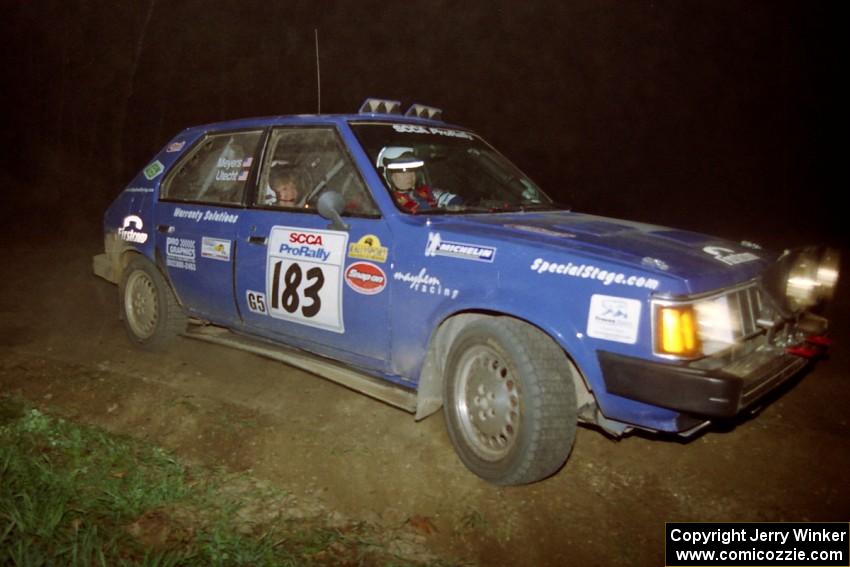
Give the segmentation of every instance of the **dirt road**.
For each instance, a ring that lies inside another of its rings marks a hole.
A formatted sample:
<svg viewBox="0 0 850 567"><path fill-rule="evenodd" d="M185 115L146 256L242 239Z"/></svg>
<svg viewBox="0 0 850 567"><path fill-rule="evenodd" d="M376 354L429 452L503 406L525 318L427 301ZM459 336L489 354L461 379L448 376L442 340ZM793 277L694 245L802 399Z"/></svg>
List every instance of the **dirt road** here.
<svg viewBox="0 0 850 567"><path fill-rule="evenodd" d="M17 393L55 411L158 443L196 462L242 470L347 517L393 528L412 526L421 544L444 558L484 565L662 565L664 521L850 520L850 485L845 477L850 464L850 386L847 382L850 354L847 278L831 311L836 342L832 355L754 418L712 430L687 443L636 434L616 442L590 429L581 429L567 466L549 480L521 488L498 488L479 480L465 469L452 451L440 413L417 425L409 415L311 375L256 356L182 338L167 354L150 354L130 348L119 322L117 288L91 275L90 258L101 246L96 232L5 242L0 299L0 391Z"/></svg>

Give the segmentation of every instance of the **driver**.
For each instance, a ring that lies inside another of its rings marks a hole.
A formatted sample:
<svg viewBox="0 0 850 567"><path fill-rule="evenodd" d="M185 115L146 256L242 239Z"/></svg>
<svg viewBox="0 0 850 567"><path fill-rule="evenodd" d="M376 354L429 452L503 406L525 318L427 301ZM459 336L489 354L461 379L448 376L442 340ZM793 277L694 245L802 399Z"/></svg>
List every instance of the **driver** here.
<svg viewBox="0 0 850 567"><path fill-rule="evenodd" d="M421 209L435 208L460 204L460 198L450 193L431 189L424 181L424 160L416 157L413 148L407 147L387 146L381 150L378 156L376 165L383 173L385 179L398 206L409 213L416 214Z"/></svg>

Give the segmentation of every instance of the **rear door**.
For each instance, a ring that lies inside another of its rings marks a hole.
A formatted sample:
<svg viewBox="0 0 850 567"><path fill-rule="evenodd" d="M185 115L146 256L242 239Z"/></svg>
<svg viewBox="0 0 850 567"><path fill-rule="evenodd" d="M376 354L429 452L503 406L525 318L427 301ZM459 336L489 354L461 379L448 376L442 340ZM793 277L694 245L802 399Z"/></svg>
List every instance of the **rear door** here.
<svg viewBox="0 0 850 567"><path fill-rule="evenodd" d="M392 237L385 221L380 215L335 128L329 127L280 127L271 132L258 181L256 196L246 212L246 222L239 222L236 286L236 297L246 328L252 332L278 338L299 347L380 371L387 367L389 343L387 274L392 252ZM349 230L329 229L329 221L318 214L315 207L319 196L330 189L342 194L347 205L343 216ZM294 180L299 195L293 204L276 198L275 187Z"/></svg>
<svg viewBox="0 0 850 567"><path fill-rule="evenodd" d="M256 154L263 130L209 133L178 163L163 183L156 214L157 259L167 272L178 297L188 312L205 319L225 324L239 323L239 318L234 299L233 276L233 261L236 255L238 225L244 215L244 199L256 162Z"/></svg>

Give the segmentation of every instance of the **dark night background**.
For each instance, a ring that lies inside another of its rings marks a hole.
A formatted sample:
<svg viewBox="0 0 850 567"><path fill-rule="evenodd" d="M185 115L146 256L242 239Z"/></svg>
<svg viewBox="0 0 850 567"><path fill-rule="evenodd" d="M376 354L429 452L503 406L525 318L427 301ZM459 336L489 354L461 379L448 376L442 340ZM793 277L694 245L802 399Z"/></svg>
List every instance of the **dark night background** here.
<svg viewBox="0 0 850 567"><path fill-rule="evenodd" d="M764 240L775 246L821 242L842 243L839 208L830 195L843 184L846 156L838 149L847 92L840 79L846 68L846 40L839 37L839 3L740 1L711 1L431 2L362 1L358 2L211 2L207 0L61 1L3 1L5 123L3 129L4 227L22 237L45 226L77 226L96 234L104 207L170 137L189 125L248 116L315 112L317 108L314 29L319 29L322 112L354 112L368 95L443 107L446 120L474 128L520 166L550 194L578 210L694 229L739 239Z"/></svg>

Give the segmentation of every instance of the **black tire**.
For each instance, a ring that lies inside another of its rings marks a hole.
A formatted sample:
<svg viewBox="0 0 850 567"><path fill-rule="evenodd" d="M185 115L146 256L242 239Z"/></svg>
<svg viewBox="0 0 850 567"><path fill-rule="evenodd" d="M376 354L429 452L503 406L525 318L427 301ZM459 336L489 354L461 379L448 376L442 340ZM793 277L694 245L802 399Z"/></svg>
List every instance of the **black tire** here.
<svg viewBox="0 0 850 567"><path fill-rule="evenodd" d="M186 329L187 320L171 288L157 268L143 257L134 257L123 271L119 288L124 326L130 341L144 350L162 350L172 343L175 338Z"/></svg>
<svg viewBox="0 0 850 567"><path fill-rule="evenodd" d="M511 485L531 483L554 474L564 464L572 449L577 427L577 409L573 365L554 341L535 327L508 317L488 317L471 323L458 333L449 351L444 382L444 413L450 438L461 460L476 475L494 484Z"/></svg>

